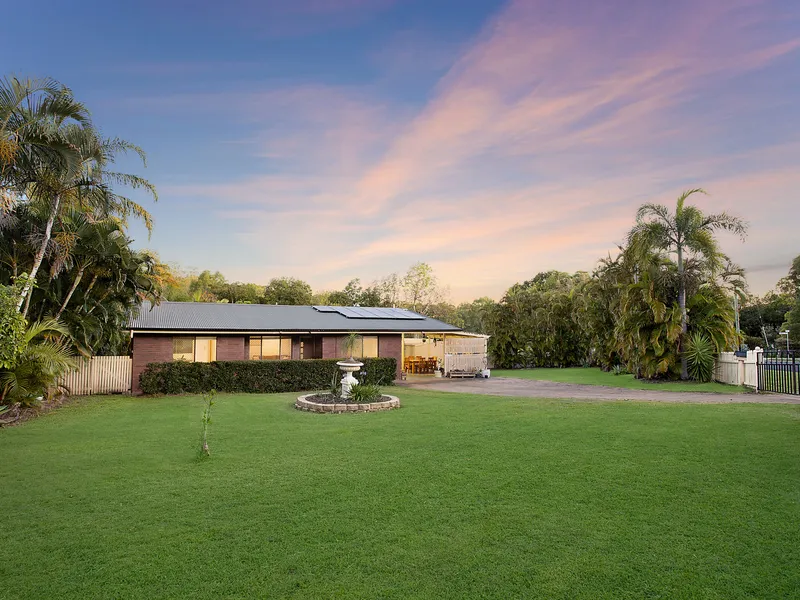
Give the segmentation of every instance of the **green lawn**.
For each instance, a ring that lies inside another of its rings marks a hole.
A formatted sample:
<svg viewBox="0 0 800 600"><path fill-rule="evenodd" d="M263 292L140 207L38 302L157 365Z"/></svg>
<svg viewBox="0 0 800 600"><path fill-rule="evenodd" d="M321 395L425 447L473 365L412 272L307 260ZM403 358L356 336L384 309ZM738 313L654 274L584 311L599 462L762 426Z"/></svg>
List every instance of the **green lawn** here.
<svg viewBox="0 0 800 600"><path fill-rule="evenodd" d="M729 394L734 393L747 393L752 391L742 386L734 386L714 382L710 383L684 382L679 381L661 382L652 382L640 380L629 374L615 375L610 372L605 372L598 368L577 368L542 368L509 370L493 369L491 373L493 377L508 377L578 384L609 386L632 389L697 392L708 392Z"/></svg>
<svg viewBox="0 0 800 600"><path fill-rule="evenodd" d="M316 415L293 410L293 395L220 396L214 410L209 461L194 458L202 408L201 398L93 398L15 428L0 430L0 504L4 513L0 534L0 598L192 598L482 598L790 598L800 591L800 405L704 405L619 402L596 403L472 396L399 390L404 406L399 411L371 414Z"/></svg>

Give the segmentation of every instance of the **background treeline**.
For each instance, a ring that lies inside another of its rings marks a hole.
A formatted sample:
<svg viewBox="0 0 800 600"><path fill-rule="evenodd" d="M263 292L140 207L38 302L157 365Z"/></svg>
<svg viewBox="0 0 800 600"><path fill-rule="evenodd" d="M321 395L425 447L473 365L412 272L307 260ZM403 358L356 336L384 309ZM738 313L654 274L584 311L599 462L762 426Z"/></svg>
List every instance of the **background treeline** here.
<svg viewBox="0 0 800 600"><path fill-rule="evenodd" d="M170 301L219 302L232 303L392 307L405 307L463 328L469 331L481 333L485 332L484 317L495 303L492 299L485 297L456 305L447 300L449 290L440 284L430 265L421 262L412 265L404 275L394 273L364 286L359 278L352 279L342 290L314 291L307 282L291 277L273 278L266 286L253 283L230 282L219 272L189 272L177 265L171 265L164 272L164 298Z"/></svg>

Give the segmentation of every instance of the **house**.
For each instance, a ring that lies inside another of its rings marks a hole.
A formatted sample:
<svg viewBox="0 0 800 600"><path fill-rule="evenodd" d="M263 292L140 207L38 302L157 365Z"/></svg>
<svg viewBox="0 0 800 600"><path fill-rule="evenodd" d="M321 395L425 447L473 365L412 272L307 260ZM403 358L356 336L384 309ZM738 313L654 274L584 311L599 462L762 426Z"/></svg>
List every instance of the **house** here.
<svg viewBox="0 0 800 600"><path fill-rule="evenodd" d="M341 340L350 332L361 333L361 347L354 352L355 357L395 357L398 365L397 376L404 368L413 372L433 373L435 367L442 366L447 370L450 362L459 370L467 358L466 347L474 351L472 361L477 368L486 364L486 337L464 333L457 327L404 309L386 308L173 302L163 302L157 305L145 304L138 315L128 323L132 338L132 391L139 394L139 377L148 363L181 360L200 362L246 360L300 360L344 358ZM459 351L448 361L447 349L451 346Z"/></svg>

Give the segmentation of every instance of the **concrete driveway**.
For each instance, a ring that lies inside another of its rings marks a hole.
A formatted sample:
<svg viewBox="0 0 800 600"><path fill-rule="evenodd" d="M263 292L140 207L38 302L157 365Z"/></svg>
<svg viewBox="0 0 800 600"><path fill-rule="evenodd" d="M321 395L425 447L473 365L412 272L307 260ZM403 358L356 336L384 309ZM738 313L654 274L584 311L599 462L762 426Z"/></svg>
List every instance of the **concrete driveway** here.
<svg viewBox="0 0 800 600"><path fill-rule="evenodd" d="M710 403L779 403L800 404L800 396L761 393L723 394L696 392L676 392L657 390L637 390L622 388L500 377L494 377L487 379L460 379L432 378L425 380L418 379L397 383L411 389L434 391L501 396L575 399L589 401L630 400L660 402Z"/></svg>

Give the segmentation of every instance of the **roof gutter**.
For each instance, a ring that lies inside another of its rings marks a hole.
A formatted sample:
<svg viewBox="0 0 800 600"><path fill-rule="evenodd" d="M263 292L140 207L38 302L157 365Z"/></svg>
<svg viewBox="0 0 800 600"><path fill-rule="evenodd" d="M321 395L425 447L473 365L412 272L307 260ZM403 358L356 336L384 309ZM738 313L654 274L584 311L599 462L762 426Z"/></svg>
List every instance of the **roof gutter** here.
<svg viewBox="0 0 800 600"><path fill-rule="evenodd" d="M195 334L234 335L345 335L354 332L361 334L379 334L386 335L390 334L399 335L406 333L449 334L457 334L462 332L458 329L444 331L428 330L401 330L403 331L391 330L352 330L326 331L314 330L310 331L302 330L284 330L280 331L272 330L264 330L260 331L252 330L202 330L204 329L190 330L131 329L131 335L140 334L177 334L186 335Z"/></svg>

